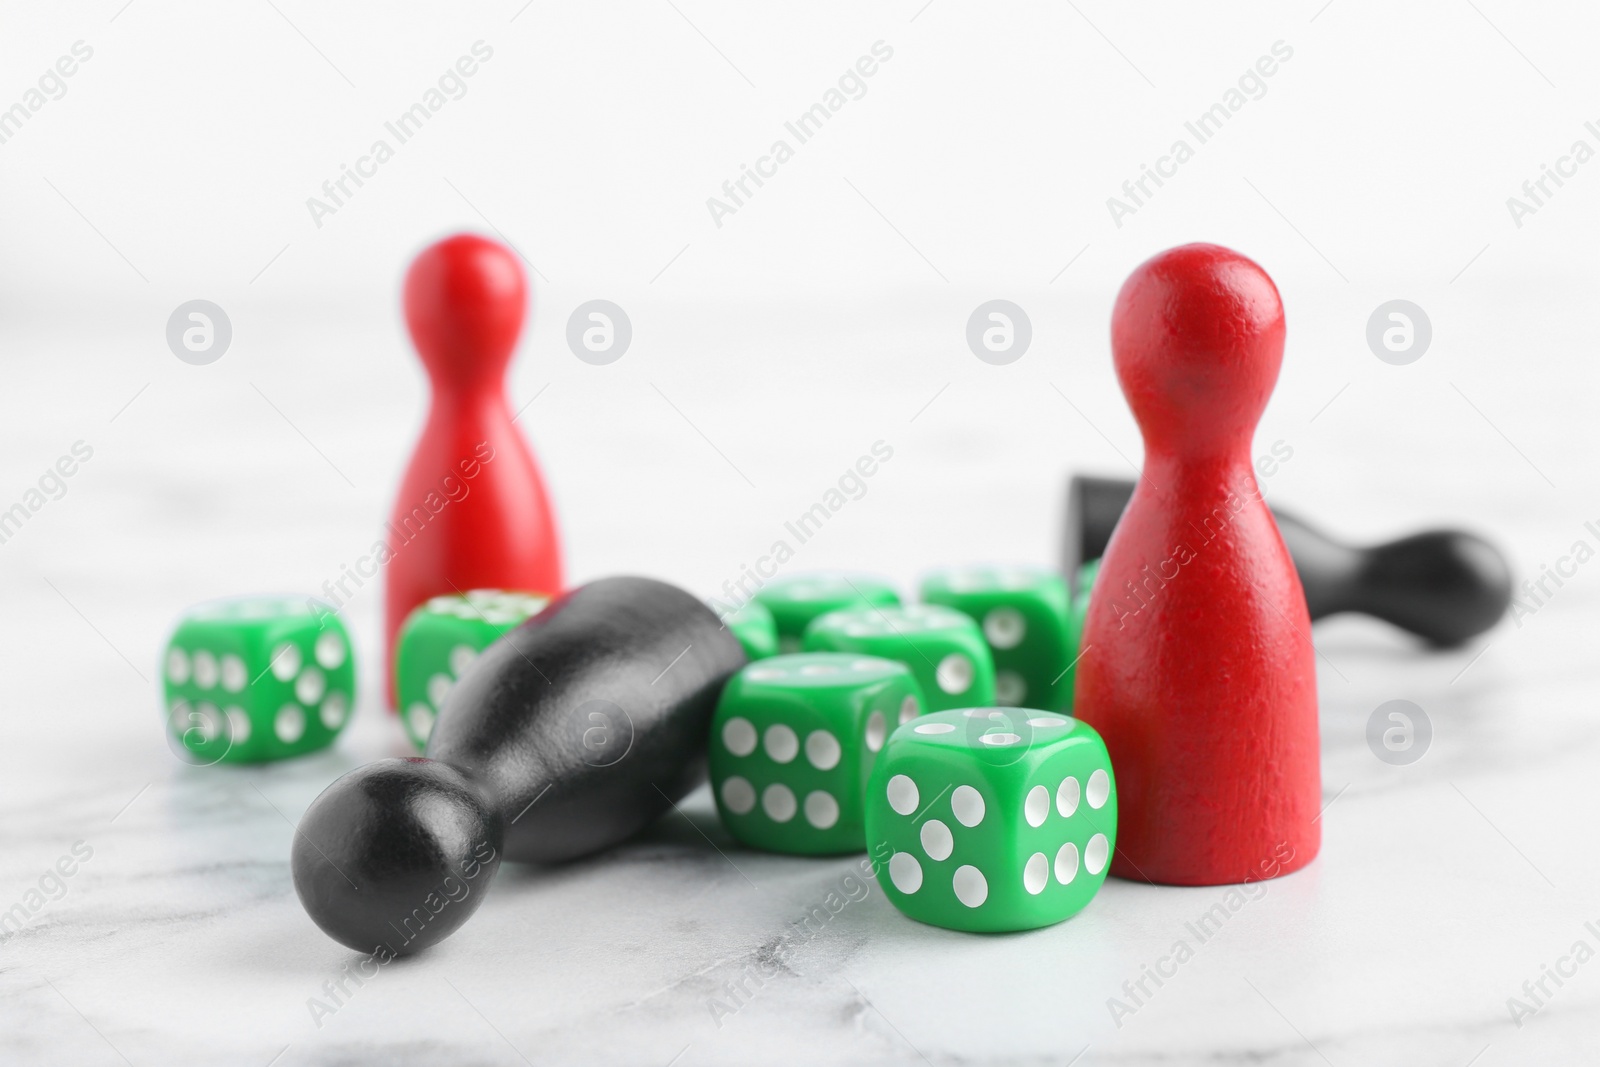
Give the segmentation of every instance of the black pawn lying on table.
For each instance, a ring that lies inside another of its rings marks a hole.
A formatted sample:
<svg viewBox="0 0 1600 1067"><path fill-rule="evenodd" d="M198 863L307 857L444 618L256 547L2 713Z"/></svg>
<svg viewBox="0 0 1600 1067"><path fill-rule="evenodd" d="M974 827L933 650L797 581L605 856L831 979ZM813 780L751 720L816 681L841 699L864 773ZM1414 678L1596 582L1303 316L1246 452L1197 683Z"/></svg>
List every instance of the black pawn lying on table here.
<svg viewBox="0 0 1600 1067"><path fill-rule="evenodd" d="M1504 615L1513 593L1510 568L1499 550L1479 536L1459 530L1426 531L1379 545L1355 548L1335 541L1300 520L1274 507L1273 513L1301 580L1312 620L1343 612L1356 612L1382 619L1440 646L1457 645L1493 626ZM1074 475L1069 483L1063 560L1068 580L1074 580L1080 564L1101 557L1134 489L1134 481Z"/></svg>
<svg viewBox="0 0 1600 1067"><path fill-rule="evenodd" d="M315 799L299 823L290 858L296 892L312 920L337 942L385 960L436 944L459 927L479 906L501 861L549 864L584 856L620 842L658 818L704 778L706 741L722 686L746 661L740 644L709 607L686 591L649 578L621 577L597 580L569 592L486 649L451 691L423 757L382 760L347 773Z"/></svg>

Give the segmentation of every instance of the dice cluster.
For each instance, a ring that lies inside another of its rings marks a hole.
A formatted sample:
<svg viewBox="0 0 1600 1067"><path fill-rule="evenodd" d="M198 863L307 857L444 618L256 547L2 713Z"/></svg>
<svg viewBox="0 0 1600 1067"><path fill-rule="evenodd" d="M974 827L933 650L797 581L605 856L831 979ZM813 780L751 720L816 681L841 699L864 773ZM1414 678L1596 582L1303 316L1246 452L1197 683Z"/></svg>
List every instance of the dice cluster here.
<svg viewBox="0 0 1600 1067"><path fill-rule="evenodd" d="M169 735L176 750L190 763L259 762L299 756L328 746L346 725L355 701L355 665L351 640L332 607L316 599L258 595L224 599L195 606L184 615L168 643L163 659L163 696ZM484 648L547 605L548 597L512 591L472 589L463 595L437 596L414 609L402 628L396 662L401 722L419 751L424 748L448 694Z"/></svg>
<svg viewBox="0 0 1600 1067"><path fill-rule="evenodd" d="M402 845L349 837L378 792L426 794L479 829L492 854L549 863L607 841L661 800L657 774L683 772L675 794L693 785L694 750L706 745L714 801L729 832L750 847L801 856L870 851L889 900L912 919L966 931L1018 930L1061 921L1084 907L1104 880L1116 839L1115 785L1104 745L1092 729L1068 716L1081 615L1059 577L1040 568L963 568L936 572L923 583L921 603L903 604L888 582L830 574L773 582L722 620L721 632L691 638L631 626L642 597L658 600L662 619L687 632L715 617L668 587L635 578L596 584L557 603L531 593L483 589L429 598L408 615L396 638L395 683L401 724L429 766L374 765L337 782L306 817L321 849L342 839L352 865L378 869L446 831L427 822L402 823ZM332 743L354 707L355 666L349 634L329 607L309 598L245 597L198 606L182 618L162 664L168 723L176 745L195 762L271 760L310 752ZM371 918L407 899L404 888L375 873L372 894L330 874L313 849L297 857L297 885L318 923L349 945L371 937ZM527 796L496 780L507 768L478 767L486 731L527 732ZM634 800L611 767L637 745L660 747L662 760ZM664 725L645 731L624 676L638 671ZM697 667L716 687L690 686L680 657L701 646L728 646ZM453 930L471 909L458 909L450 924L434 924L395 951L412 951ZM594 790L594 815L574 822L562 795ZM576 705L550 687L564 672ZM613 647L623 631L637 648L624 656ZM559 752L570 767L559 774L547 763ZM576 650L604 647L614 655L587 658ZM616 689L617 698L596 699L597 685ZM688 687L674 696L661 677ZM707 717L693 722L702 693Z"/></svg>
<svg viewBox="0 0 1600 1067"><path fill-rule="evenodd" d="M1061 578L1045 571L1014 568L967 568L936 573L923 584L923 604L901 605L886 583L842 576L797 578L764 587L757 596L774 620L778 646L808 651L756 658L724 688L713 723L709 764L717 807L731 834L750 847L793 854L871 851L888 898L911 918L959 930L1022 930L1061 921L1084 907L1103 883L1116 839L1115 787L1105 746L1092 728L1068 716L1079 623Z"/></svg>

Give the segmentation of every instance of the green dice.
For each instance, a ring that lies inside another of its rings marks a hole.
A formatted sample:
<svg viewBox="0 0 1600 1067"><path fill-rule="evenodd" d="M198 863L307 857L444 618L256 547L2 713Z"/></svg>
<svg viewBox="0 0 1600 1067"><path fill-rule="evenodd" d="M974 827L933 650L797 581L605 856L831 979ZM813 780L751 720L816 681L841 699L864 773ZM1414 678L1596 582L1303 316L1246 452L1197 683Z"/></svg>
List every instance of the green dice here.
<svg viewBox="0 0 1600 1067"><path fill-rule="evenodd" d="M164 701L167 727L183 760L204 765L220 762L256 762L298 756L328 746L346 724L354 703L355 671L350 638L331 607L306 597L249 596L203 603L186 612L168 643L163 659Z"/></svg>
<svg viewBox="0 0 1600 1067"><path fill-rule="evenodd" d="M1082 910L1103 883L1116 842L1117 804L1115 785L1105 744L1090 726L1063 715L1028 709L976 708L929 714L895 730L869 778L866 796L866 831L869 850L875 857L889 856L877 875L890 901L910 918L949 929L990 932L1030 929L1059 922Z"/></svg>
<svg viewBox="0 0 1600 1067"><path fill-rule="evenodd" d="M488 645L545 607L549 598L537 594L477 588L462 595L435 596L417 607L405 620L396 643L396 696L404 729L418 750L424 749L445 699L457 680Z"/></svg>
<svg viewBox="0 0 1600 1067"><path fill-rule="evenodd" d="M733 611L723 614L715 603L711 605L714 610L718 610L724 624L740 643L751 662L776 655L778 651L778 636L775 621L771 612L760 602L752 599Z"/></svg>
<svg viewBox="0 0 1600 1067"><path fill-rule="evenodd" d="M993 658L977 624L967 614L938 605L913 605L905 607L862 607L839 610L817 618L807 629L803 647L808 651L852 652L898 660L911 669L926 695L930 711L995 703L995 675Z"/></svg>
<svg viewBox="0 0 1600 1067"><path fill-rule="evenodd" d="M959 610L977 621L993 656L995 671L995 704L1070 711L1074 677L1075 640L1070 633L1070 610L1066 581L1052 570L1030 567L968 567L938 571L924 579L921 589L922 600Z"/></svg>
<svg viewBox="0 0 1600 1067"><path fill-rule="evenodd" d="M715 714L709 748L710 777L719 812L730 833L750 847L799 855L861 851L864 846L863 789L877 755L895 725L910 721L924 710L922 691L909 670L900 663L876 657L840 654L784 654L746 666L725 685Z"/></svg>
<svg viewBox="0 0 1600 1067"><path fill-rule="evenodd" d="M816 618L829 612L850 606L865 605L891 606L900 604L898 593L888 583L874 578L836 573L824 573L776 579L762 587L755 598L770 611L774 618L779 638L779 651L787 653L800 651L807 626Z"/></svg>

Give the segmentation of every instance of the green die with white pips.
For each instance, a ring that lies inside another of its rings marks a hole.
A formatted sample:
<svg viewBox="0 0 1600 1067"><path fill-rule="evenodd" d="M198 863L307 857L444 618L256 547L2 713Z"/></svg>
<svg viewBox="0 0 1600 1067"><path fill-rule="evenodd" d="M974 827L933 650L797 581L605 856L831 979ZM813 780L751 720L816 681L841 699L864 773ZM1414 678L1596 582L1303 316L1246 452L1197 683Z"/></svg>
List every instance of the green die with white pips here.
<svg viewBox="0 0 1600 1067"><path fill-rule="evenodd" d="M724 624L740 643L751 662L778 654L778 636L775 621L771 612L760 602L752 599L732 611L722 615L716 603L711 604L714 610L718 610Z"/></svg>
<svg viewBox="0 0 1600 1067"><path fill-rule="evenodd" d="M1076 641L1070 631L1070 608L1066 581L1058 574L1042 567L966 567L941 570L926 576L921 587L922 600L959 610L977 621L994 658L996 704L1059 710L1071 710Z"/></svg>
<svg viewBox="0 0 1600 1067"><path fill-rule="evenodd" d="M354 705L355 669L349 636L331 607L312 598L245 596L203 603L186 612L167 645L163 659L163 688L166 725L176 751L184 761L205 765L220 762L255 762L288 758L327 747L344 727Z"/></svg>
<svg viewBox="0 0 1600 1067"><path fill-rule="evenodd" d="M798 854L830 854L864 849L863 792L867 777L891 730L924 711L923 695L912 673L900 662L870 656L825 653L780 655L746 666L724 687L713 721L709 750L710 777L720 816L730 832L744 844L764 850Z"/></svg>
<svg viewBox="0 0 1600 1067"><path fill-rule="evenodd" d="M1094 729L1065 715L1010 707L951 710L924 716L895 730L871 774L866 791L866 830L869 852L888 861L879 865L878 878L892 904L913 919L954 930L992 932L1032 929L1062 921L1085 907L1103 883L1116 842L1117 804L1115 783L1105 745Z"/></svg>
<svg viewBox="0 0 1600 1067"><path fill-rule="evenodd" d="M757 592L756 599L772 613L777 628L780 652L791 653L801 651L805 631L811 622L819 616L847 607L864 605L893 606L900 604L900 596L889 583L876 578L840 573L820 573L780 578L768 583Z"/></svg>
<svg viewBox="0 0 1600 1067"><path fill-rule="evenodd" d="M992 655L976 622L970 616L944 606L920 604L903 607L857 607L833 612L815 619L805 632L805 650L851 652L899 660L911 670L926 694L930 711L990 704L995 702L995 673Z"/></svg>
<svg viewBox="0 0 1600 1067"><path fill-rule="evenodd" d="M474 589L462 595L437 595L415 608L403 624L396 643L396 696L404 729L419 751L424 749L449 691L482 651L500 637L546 607L550 598L537 594L490 589Z"/></svg>

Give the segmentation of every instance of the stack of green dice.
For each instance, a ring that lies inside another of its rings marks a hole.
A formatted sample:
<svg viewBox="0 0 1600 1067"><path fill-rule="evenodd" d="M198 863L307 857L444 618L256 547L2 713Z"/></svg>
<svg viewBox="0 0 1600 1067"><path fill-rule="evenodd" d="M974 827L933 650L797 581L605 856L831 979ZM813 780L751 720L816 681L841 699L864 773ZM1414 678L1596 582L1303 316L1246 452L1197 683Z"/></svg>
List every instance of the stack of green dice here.
<svg viewBox="0 0 1600 1067"><path fill-rule="evenodd" d="M734 837L752 847L793 855L869 850L889 900L909 916L938 926L971 931L1023 930L1062 921L1083 908L1103 884L1116 843L1116 791L1106 747L1094 729L1070 717L1076 656L1094 567L1086 564L1076 598L1059 575L1037 567L974 567L942 569L924 579L921 604L902 606L887 581L823 575L770 583L750 606L770 609L782 653L751 663L726 685L709 740L712 789L721 818ZM754 660L768 648L761 611L726 616Z"/></svg>
<svg viewBox="0 0 1600 1067"><path fill-rule="evenodd" d="M549 598L537 594L491 589L474 589L462 595L435 596L414 609L403 624L397 640L396 663L396 692L403 726L418 751L423 750L452 687L483 650L508 631L545 608Z"/></svg>
<svg viewBox="0 0 1600 1067"><path fill-rule="evenodd" d="M1080 573L1075 597L1058 576L1039 568L954 568L933 573L922 584L923 603L905 606L887 581L839 575L807 576L773 582L723 619L752 660L726 684L715 713L708 752L713 793L722 820L736 839L755 848L804 856L869 850L888 899L908 916L935 925L970 931L1023 930L1061 921L1084 907L1105 879L1116 844L1116 788L1105 746L1095 730L1069 717L1074 663L1097 565L1089 563ZM353 706L355 669L349 636L331 608L312 599L246 597L200 605L183 617L163 656L164 700L169 730L184 758L197 763L275 760L323 748L343 729ZM397 637L396 682L403 728L422 750L456 682L490 644L546 607L548 597L516 591L476 589L462 595L433 597L410 613Z"/></svg>
<svg viewBox="0 0 1600 1067"><path fill-rule="evenodd" d="M169 641L163 658L164 704L168 729L185 761L202 764L274 760L304 754L327 746L345 726L354 703L355 669L349 636L329 606L311 600L277 596L249 596L204 603L188 611Z"/></svg>

